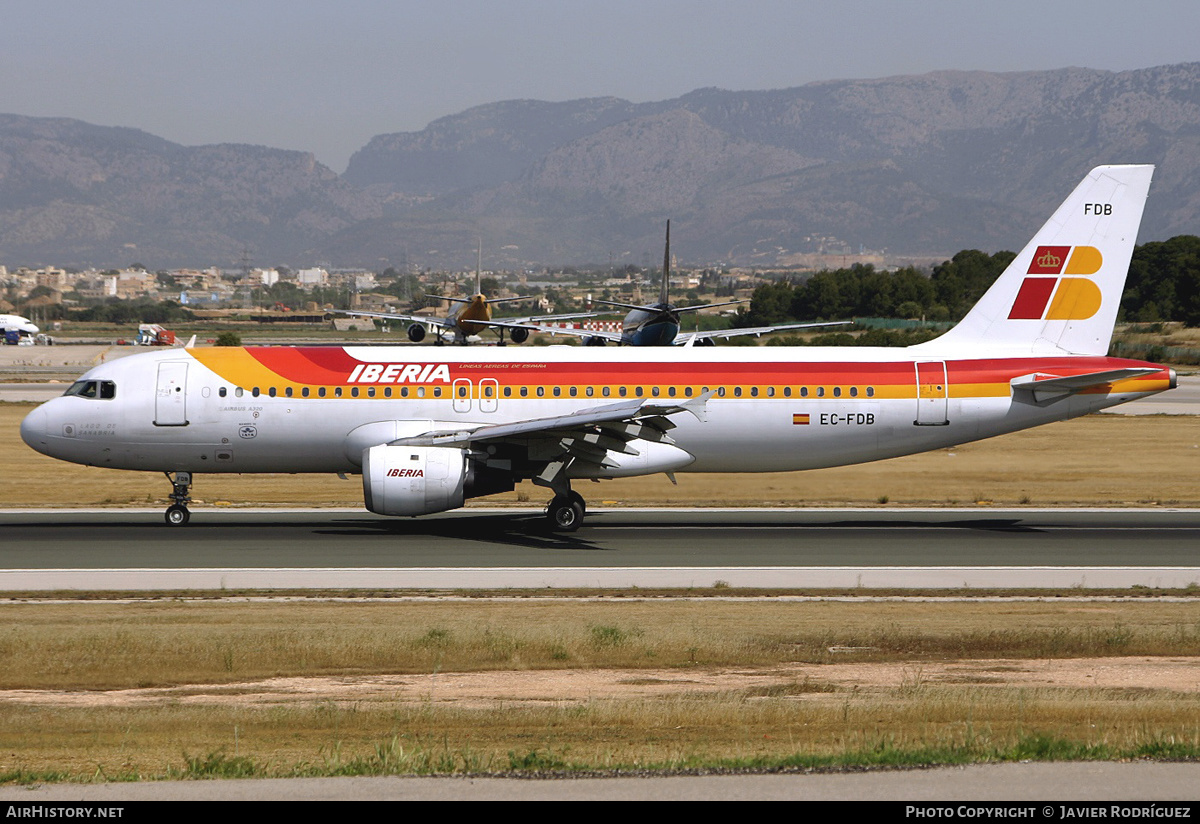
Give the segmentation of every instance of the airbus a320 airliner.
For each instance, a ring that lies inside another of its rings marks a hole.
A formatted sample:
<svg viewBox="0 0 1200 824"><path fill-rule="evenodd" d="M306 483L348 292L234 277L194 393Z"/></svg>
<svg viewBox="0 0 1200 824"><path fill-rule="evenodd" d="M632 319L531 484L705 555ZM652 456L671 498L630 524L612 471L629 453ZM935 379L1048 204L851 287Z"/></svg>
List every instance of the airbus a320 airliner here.
<svg viewBox="0 0 1200 824"><path fill-rule="evenodd" d="M1153 171L1150 165L1096 167L1081 183L960 323L936 340L906 348L581 348L252 347L173 350L131 356L93 368L65 392L27 415L20 429L26 444L49 456L91 466L166 472L173 485L167 523L186 524L191 483L196 473L361 473L367 509L384 515L415 516L460 508L466 499L506 491L525 479L554 492L546 514L556 530L578 529L586 507L571 481L679 472L777 472L859 463L944 447L1075 417L1176 387L1175 371L1161 365L1106 356Z"/></svg>

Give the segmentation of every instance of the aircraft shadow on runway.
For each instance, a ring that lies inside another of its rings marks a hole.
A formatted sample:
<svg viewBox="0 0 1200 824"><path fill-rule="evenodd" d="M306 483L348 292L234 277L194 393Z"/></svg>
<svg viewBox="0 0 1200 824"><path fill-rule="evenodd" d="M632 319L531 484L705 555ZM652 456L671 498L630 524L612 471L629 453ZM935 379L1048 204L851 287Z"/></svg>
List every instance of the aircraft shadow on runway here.
<svg viewBox="0 0 1200 824"><path fill-rule="evenodd" d="M942 521L896 520L863 520L839 521L807 525L825 528L885 528L908 529L960 529L991 532L1042 533L1045 529L1029 525L1018 519L998 519L979 520L975 519Z"/></svg>
<svg viewBox="0 0 1200 824"><path fill-rule="evenodd" d="M365 518L340 520L332 524L314 525L314 534L343 536L386 535L417 540L424 538L443 538L537 549L562 550L612 551L585 539L586 528L579 533L561 533L552 531L541 515L488 514L468 517L459 516L444 518L427 517L419 519L387 520Z"/></svg>

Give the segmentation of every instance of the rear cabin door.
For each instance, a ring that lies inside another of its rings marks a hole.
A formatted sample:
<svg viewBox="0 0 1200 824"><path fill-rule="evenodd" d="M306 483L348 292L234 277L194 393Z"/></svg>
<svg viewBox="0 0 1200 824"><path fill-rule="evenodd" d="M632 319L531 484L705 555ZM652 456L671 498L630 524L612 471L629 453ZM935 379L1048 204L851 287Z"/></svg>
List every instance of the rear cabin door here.
<svg viewBox="0 0 1200 824"><path fill-rule="evenodd" d="M157 377L154 424L158 426L188 426L186 411L186 383L188 363L184 361L169 361L159 364Z"/></svg>
<svg viewBox="0 0 1200 824"><path fill-rule="evenodd" d="M917 415L914 424L921 426L939 426L948 424L948 386L945 362L916 362L917 404Z"/></svg>

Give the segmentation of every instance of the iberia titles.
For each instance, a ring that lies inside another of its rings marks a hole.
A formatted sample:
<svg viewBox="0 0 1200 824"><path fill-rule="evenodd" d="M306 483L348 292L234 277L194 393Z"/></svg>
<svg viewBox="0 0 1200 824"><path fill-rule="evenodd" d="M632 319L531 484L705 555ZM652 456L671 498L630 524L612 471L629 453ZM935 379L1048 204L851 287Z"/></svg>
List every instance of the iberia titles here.
<svg viewBox="0 0 1200 824"><path fill-rule="evenodd" d="M346 383L372 383L383 384L406 383L423 384L436 382L445 383L451 382L448 364L377 364L360 364L355 367L347 379Z"/></svg>

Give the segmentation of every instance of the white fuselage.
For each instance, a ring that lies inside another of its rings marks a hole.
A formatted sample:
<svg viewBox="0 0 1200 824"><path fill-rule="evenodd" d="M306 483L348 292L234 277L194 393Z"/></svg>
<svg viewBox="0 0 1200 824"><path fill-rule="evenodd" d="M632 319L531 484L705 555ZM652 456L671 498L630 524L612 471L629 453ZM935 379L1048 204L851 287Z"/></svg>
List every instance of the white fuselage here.
<svg viewBox="0 0 1200 824"><path fill-rule="evenodd" d="M946 357L905 349L740 348L611 350L575 347L525 349L394 347L279 348L174 350L136 355L96 367L80 379L97 386L47 402L25 418L21 435L34 449L60 459L93 466L176 472L358 472L364 448L425 432L547 418L635 398L683 401L711 391L704 420L689 414L673 415L670 438L694 460L669 471L708 472L775 472L858 463L939 448L1081 415L1171 388L1175 376L1167 369L1042 403L1021 397L1009 382L1035 372L1063 376L1145 364L1104 357Z"/></svg>

